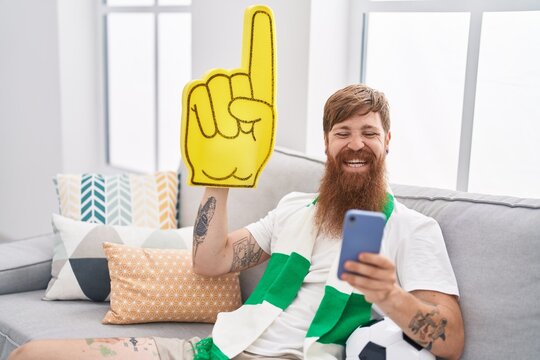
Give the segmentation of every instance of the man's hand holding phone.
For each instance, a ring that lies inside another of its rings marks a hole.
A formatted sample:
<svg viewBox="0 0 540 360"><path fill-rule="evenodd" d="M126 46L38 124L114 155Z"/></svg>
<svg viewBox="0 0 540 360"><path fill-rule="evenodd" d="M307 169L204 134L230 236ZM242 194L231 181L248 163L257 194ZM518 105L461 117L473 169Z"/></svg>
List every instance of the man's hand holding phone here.
<svg viewBox="0 0 540 360"><path fill-rule="evenodd" d="M380 303L386 301L394 293L402 290L397 283L395 264L385 256L379 254L385 222L384 214L357 210L350 210L345 214L342 247L338 272L339 278L347 282L362 293L367 301L371 303Z"/></svg>

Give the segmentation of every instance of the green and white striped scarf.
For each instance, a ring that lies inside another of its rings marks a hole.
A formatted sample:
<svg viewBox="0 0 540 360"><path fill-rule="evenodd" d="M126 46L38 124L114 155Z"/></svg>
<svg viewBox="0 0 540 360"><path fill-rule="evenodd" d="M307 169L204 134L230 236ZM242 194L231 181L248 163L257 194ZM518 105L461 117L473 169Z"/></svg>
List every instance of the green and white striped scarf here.
<svg viewBox="0 0 540 360"><path fill-rule="evenodd" d="M281 238L291 240L278 242L269 260L266 270L256 288L241 308L229 313L220 313L212 333L212 337L201 340L196 347L195 359L230 359L239 354L251 345L294 300L310 268L312 252L316 236L313 232L313 217L315 200L307 206L299 209L290 216L290 224ZM338 254L330 270L322 300L307 332L304 344L304 359L321 359L342 358L345 343L350 334L359 326L369 321L371 314L371 306L358 291L345 282L337 279ZM388 200L383 211L388 220L394 208L394 197L388 193Z"/></svg>

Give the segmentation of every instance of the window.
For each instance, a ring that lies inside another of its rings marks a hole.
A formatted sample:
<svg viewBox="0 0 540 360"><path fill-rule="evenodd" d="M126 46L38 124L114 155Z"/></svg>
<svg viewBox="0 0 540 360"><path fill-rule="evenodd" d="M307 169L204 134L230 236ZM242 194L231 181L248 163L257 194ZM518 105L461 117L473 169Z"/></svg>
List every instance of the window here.
<svg viewBox="0 0 540 360"><path fill-rule="evenodd" d="M474 119L469 188L472 191L509 194L525 197L540 197L540 166L537 165L540 152L540 74L538 67L540 60L540 11L534 12L504 12L484 14L480 51Z"/></svg>
<svg viewBox="0 0 540 360"><path fill-rule="evenodd" d="M111 166L137 172L151 172L159 170L176 170L180 160L180 140L181 97L183 86L191 79L191 25L190 0L109 0L101 6L101 16L103 20L104 37L103 46L105 82L105 111L107 134L107 161Z"/></svg>
<svg viewBox="0 0 540 360"><path fill-rule="evenodd" d="M390 100L393 134L388 161L389 178L391 182L514 196L540 197L540 168L534 165L536 156L540 151L540 111L537 104L540 99L540 73L536 64L540 63L540 2L533 0L503 0L496 2L477 0L377 1L359 0L351 3L354 20L362 30L358 37L360 57L360 81L384 91Z"/></svg>
<svg viewBox="0 0 540 360"><path fill-rule="evenodd" d="M457 175L461 118L467 49L469 13L370 13L368 24L369 39L367 45L366 83L375 88L383 90L388 97L391 107L393 138L389 147L393 155L388 157L389 175L394 183L418 184L424 182L436 187L454 188ZM423 171L426 167L431 171Z"/></svg>

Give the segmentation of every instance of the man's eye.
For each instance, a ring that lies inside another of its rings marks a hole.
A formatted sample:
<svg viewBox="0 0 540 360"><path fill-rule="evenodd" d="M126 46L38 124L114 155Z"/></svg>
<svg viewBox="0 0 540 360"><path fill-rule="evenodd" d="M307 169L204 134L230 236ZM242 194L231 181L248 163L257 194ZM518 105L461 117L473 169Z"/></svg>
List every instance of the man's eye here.
<svg viewBox="0 0 540 360"><path fill-rule="evenodd" d="M369 138L370 138L378 136L378 133L371 132L369 133L364 133L364 136L368 137Z"/></svg>
<svg viewBox="0 0 540 360"><path fill-rule="evenodd" d="M340 138L344 138L348 136L348 133L340 132L338 133L337 133L334 135Z"/></svg>

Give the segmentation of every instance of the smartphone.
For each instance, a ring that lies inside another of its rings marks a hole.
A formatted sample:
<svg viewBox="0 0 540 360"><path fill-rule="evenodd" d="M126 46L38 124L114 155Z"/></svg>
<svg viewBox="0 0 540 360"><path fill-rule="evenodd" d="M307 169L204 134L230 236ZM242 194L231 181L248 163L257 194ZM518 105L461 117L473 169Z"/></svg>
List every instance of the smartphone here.
<svg viewBox="0 0 540 360"><path fill-rule="evenodd" d="M344 263L349 260L358 261L359 254L364 252L379 253L384 229L386 222L386 216L379 212L366 211L353 209L347 211L344 217L343 226L343 233L339 263L338 270L338 279L345 272Z"/></svg>

